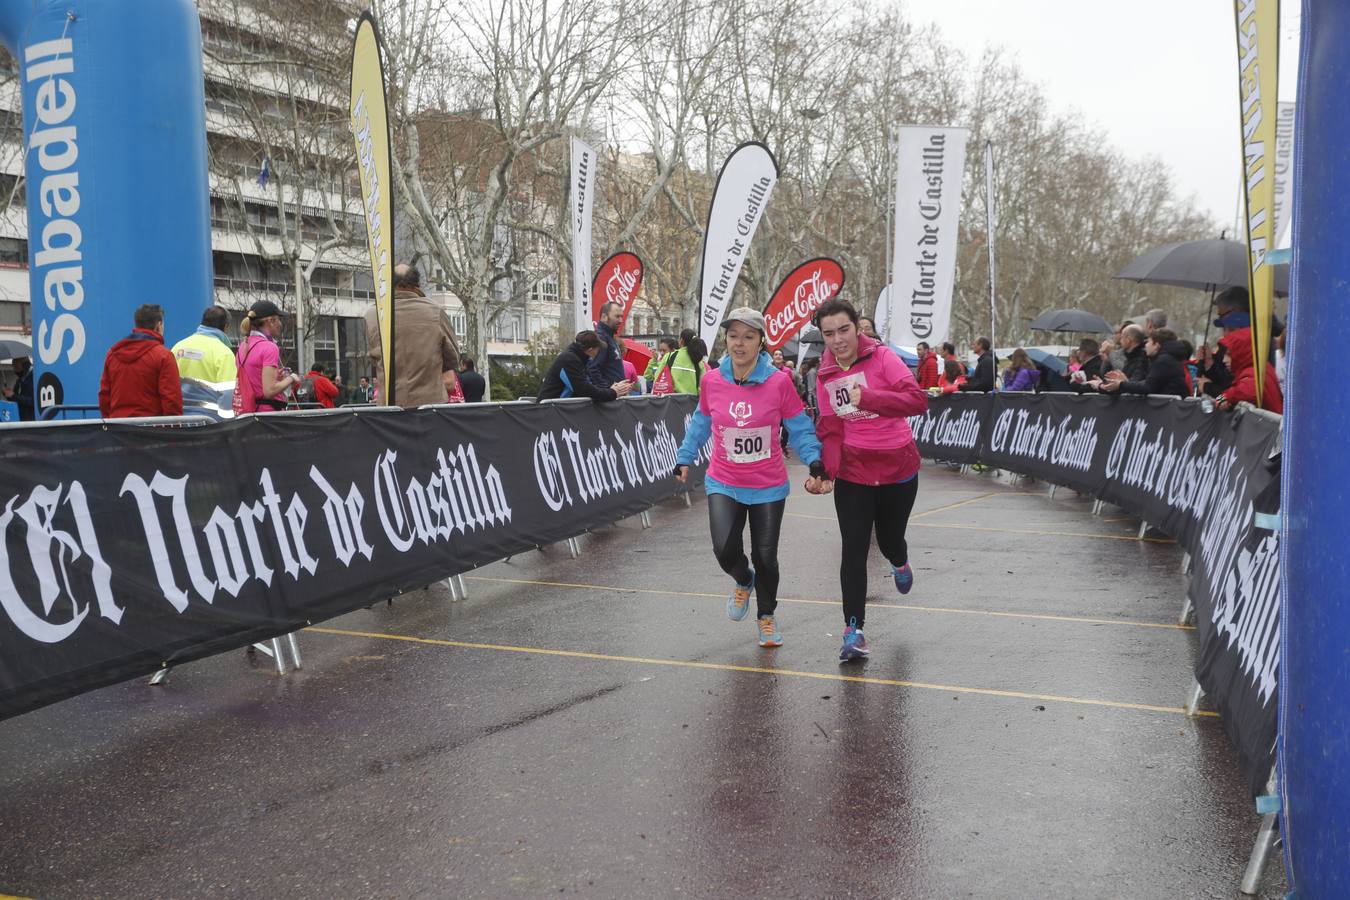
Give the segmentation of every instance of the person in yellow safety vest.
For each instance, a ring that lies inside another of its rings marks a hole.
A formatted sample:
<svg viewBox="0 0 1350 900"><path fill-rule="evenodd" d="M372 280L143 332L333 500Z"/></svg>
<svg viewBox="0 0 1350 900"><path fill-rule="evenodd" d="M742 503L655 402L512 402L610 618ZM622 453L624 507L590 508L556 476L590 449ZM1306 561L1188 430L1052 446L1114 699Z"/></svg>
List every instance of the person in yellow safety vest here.
<svg viewBox="0 0 1350 900"><path fill-rule="evenodd" d="M235 352L224 331L228 323L228 313L221 306L212 306L207 308L195 333L175 344L172 349L181 378L190 378L209 383L235 382L236 377Z"/></svg>
<svg viewBox="0 0 1350 900"><path fill-rule="evenodd" d="M649 367L649 379L653 380L659 376L662 369L669 364L675 393L698 395L701 389L701 380L708 370L706 345L693 329L686 328L680 333L680 348L673 353L659 354Z"/></svg>

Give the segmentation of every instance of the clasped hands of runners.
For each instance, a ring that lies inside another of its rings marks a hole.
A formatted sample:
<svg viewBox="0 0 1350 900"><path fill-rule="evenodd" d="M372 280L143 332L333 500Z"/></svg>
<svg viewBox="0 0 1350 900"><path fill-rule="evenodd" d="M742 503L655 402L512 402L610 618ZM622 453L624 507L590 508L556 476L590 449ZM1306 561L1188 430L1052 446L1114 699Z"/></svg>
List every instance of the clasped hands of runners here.
<svg viewBox="0 0 1350 900"><path fill-rule="evenodd" d="M808 493L821 495L831 493L833 489L833 480L828 478L822 463L818 460L810 464L810 476L805 483L804 487ZM676 464L674 474L676 479L681 483L686 483L689 468L688 464Z"/></svg>

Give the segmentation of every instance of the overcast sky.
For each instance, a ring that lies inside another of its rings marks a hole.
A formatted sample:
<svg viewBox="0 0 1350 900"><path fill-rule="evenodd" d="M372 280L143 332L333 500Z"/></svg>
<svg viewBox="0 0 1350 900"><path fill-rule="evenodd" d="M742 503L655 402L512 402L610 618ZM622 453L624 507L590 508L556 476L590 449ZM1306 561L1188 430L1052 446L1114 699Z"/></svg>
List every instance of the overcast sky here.
<svg viewBox="0 0 1350 900"><path fill-rule="evenodd" d="M1127 4L1094 0L903 0L903 7L916 24L936 24L950 42L976 60L988 45L1002 45L1015 55L1024 71L1040 83L1056 111L1076 111L1105 130L1116 147L1134 156L1157 156L1166 161L1182 194L1192 194L1220 225L1231 228L1236 217L1240 165L1235 35L1232 0L1140 0ZM1297 66L1298 3L1282 2L1281 99L1293 99Z"/></svg>

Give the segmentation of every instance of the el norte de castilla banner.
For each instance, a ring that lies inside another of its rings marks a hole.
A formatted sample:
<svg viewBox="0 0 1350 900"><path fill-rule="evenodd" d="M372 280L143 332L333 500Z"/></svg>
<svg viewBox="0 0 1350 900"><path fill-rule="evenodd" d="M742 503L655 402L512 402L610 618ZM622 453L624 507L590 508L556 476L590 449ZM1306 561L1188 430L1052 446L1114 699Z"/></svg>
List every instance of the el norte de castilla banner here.
<svg viewBox="0 0 1350 900"><path fill-rule="evenodd" d="M568 207L573 257L572 273L573 325L576 332L593 329L598 318L593 315L591 262L592 254L592 214L594 198L597 157L595 150L579 138L572 137L570 144L571 170L571 188Z"/></svg>
<svg viewBox="0 0 1350 900"><path fill-rule="evenodd" d="M738 277L779 175L778 165L772 153L763 143L751 141L740 145L726 159L719 174L710 206L705 234L700 273L700 301L699 336L712 349L721 322L734 293Z"/></svg>
<svg viewBox="0 0 1350 900"><path fill-rule="evenodd" d="M933 346L947 340L949 333L968 129L955 127L903 126L898 129L894 224L893 271L885 320L890 342L910 348L923 341Z"/></svg>
<svg viewBox="0 0 1350 900"><path fill-rule="evenodd" d="M931 399L928 412L909 421L922 456L962 464L980 463L1062 485L1117 505L1173 537L1191 556L1189 595L1196 610L1198 646L1195 675L1237 749L1249 789L1255 794L1263 789L1271 767L1277 729L1277 681L1280 659L1279 601L1280 534L1259 525L1256 513L1276 513L1280 507L1280 418L1245 408L1235 414L1219 413L1202 401L1153 398L997 393L945 395Z"/></svg>
<svg viewBox="0 0 1350 900"><path fill-rule="evenodd" d="M700 484L707 455L694 467L689 484L678 484L671 473L696 397L644 397L599 405L581 399L536 405L478 404L435 409L338 412L317 416L261 416L198 427L170 428L95 423L12 431L5 437L6 465L0 468L0 718L157 669L277 636L505 557L561 541L631 515Z"/></svg>

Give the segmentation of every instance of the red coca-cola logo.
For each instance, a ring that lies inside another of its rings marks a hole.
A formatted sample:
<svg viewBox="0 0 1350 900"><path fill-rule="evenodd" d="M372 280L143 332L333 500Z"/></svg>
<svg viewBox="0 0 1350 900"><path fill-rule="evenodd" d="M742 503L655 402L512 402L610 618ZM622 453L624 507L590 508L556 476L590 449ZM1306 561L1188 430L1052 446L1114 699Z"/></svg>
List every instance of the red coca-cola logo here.
<svg viewBox="0 0 1350 900"><path fill-rule="evenodd" d="M764 310L767 348L770 352L786 343L808 323L817 309L838 294L844 284L844 274L841 264L829 258L817 258L802 264L785 277L776 290L769 304Z"/></svg>
<svg viewBox="0 0 1350 900"><path fill-rule="evenodd" d="M601 307L608 302L621 303L623 310L623 319L626 323L640 288L643 268L640 258L631 252L619 252L609 257L598 269L592 287L592 320L598 322Z"/></svg>

